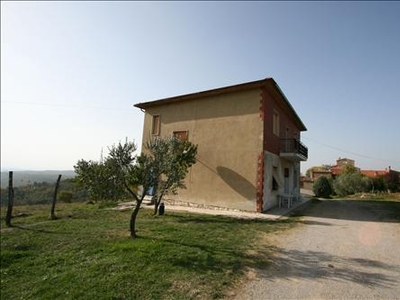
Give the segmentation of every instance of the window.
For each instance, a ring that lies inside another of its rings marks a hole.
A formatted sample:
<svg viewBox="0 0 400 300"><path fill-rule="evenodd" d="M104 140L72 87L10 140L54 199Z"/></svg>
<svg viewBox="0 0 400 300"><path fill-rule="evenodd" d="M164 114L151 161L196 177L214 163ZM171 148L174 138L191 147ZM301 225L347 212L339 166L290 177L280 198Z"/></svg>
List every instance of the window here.
<svg viewBox="0 0 400 300"><path fill-rule="evenodd" d="M279 189L279 185L278 182L275 177L277 174L277 167L274 166L273 169L272 184L272 189L273 191L277 191Z"/></svg>
<svg viewBox="0 0 400 300"><path fill-rule="evenodd" d="M187 141L188 139L188 131L174 131L173 134L173 136L177 138L182 141Z"/></svg>
<svg viewBox="0 0 400 300"><path fill-rule="evenodd" d="M279 127L280 129L279 115L277 111L275 110L274 109L273 116L273 134L276 134L274 135L279 136Z"/></svg>
<svg viewBox="0 0 400 300"><path fill-rule="evenodd" d="M272 176L272 190L275 191L279 189L279 186L274 176Z"/></svg>
<svg viewBox="0 0 400 300"><path fill-rule="evenodd" d="M153 115L152 124L152 132L151 130L152 135L159 135L160 133L160 115Z"/></svg>
<svg viewBox="0 0 400 300"><path fill-rule="evenodd" d="M289 168L284 168L284 177L287 178L289 177Z"/></svg>

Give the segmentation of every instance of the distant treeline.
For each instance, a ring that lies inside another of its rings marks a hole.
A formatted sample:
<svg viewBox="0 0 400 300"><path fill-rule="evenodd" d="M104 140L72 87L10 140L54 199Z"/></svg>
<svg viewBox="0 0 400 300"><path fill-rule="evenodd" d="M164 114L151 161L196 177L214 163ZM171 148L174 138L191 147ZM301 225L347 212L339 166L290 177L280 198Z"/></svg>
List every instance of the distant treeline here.
<svg viewBox="0 0 400 300"><path fill-rule="evenodd" d="M16 187L30 185L36 183L40 183L44 182L51 183L55 183L59 174L62 174L62 179L66 179L73 178L76 176L75 172L72 170L50 170L46 171L13 171L13 186ZM9 172L1 171L1 188L7 188L8 182Z"/></svg>
<svg viewBox="0 0 400 300"><path fill-rule="evenodd" d="M47 204L51 204L55 188L55 179L53 183L47 182L36 182L27 185L14 187L14 205L24 205ZM58 192L58 201L65 202L84 202L88 200L87 192L70 178L70 179L61 180ZM8 204L8 187L4 188L1 188L1 196L0 203L2 207Z"/></svg>

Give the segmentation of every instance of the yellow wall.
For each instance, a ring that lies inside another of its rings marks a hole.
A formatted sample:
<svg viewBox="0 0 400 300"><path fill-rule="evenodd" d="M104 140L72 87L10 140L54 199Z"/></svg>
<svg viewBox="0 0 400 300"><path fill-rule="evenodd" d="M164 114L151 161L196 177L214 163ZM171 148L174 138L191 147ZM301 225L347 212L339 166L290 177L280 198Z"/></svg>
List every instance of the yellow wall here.
<svg viewBox="0 0 400 300"><path fill-rule="evenodd" d="M184 101L178 103L156 106L146 109L143 137L143 146L151 136L151 129L152 115L161 115L161 121L160 136L171 136L173 131L189 131L189 141L198 145L198 161L191 169L186 179L187 190L182 189L178 191L178 195L167 197L175 200L252 211L256 211L256 193L257 161L258 155L262 152L263 124L260 118L260 88L221 95Z"/></svg>

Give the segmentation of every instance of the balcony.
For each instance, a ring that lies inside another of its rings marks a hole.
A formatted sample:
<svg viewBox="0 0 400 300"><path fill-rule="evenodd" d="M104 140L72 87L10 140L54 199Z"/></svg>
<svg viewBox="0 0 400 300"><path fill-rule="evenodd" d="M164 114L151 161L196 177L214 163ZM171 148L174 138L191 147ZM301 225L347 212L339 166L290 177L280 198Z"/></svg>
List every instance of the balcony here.
<svg viewBox="0 0 400 300"><path fill-rule="evenodd" d="M280 144L280 157L293 161L306 161L308 157L308 149L303 143L298 140L294 139L281 139Z"/></svg>

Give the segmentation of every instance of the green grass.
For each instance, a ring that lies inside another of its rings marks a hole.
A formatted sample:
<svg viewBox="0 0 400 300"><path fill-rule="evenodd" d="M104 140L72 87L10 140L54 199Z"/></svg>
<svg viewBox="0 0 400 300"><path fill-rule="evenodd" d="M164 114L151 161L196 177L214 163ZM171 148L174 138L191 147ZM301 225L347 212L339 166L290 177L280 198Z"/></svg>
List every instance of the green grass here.
<svg viewBox="0 0 400 300"><path fill-rule="evenodd" d="M362 200L366 199L376 201L389 201L400 202L400 193L387 193L382 192L378 193L358 193L354 195L351 195L344 197L345 199L356 200Z"/></svg>
<svg viewBox="0 0 400 300"><path fill-rule="evenodd" d="M3 217L1 223L1 299L212 299L224 297L224 293L242 278L247 267L262 267L265 263L265 252L249 251L257 248L259 238L267 232L285 230L296 224L294 219L276 221L235 219L227 217L168 212L164 216L153 217L150 210L141 210L137 224L139 238L133 241L130 237L128 228L129 224L130 211L115 211L85 204L57 204L57 212L58 220L48 220L49 206L23 206L14 208L13 228L5 228ZM17 217L20 213L30 213L28 215Z"/></svg>

